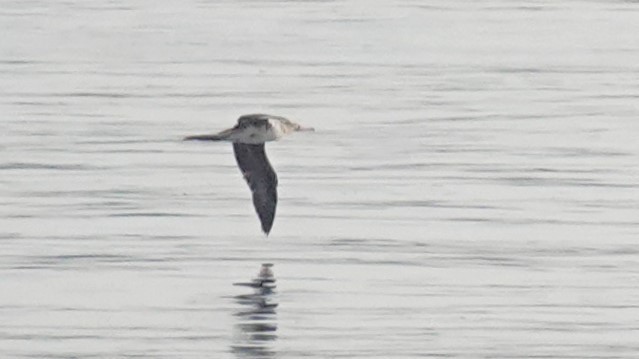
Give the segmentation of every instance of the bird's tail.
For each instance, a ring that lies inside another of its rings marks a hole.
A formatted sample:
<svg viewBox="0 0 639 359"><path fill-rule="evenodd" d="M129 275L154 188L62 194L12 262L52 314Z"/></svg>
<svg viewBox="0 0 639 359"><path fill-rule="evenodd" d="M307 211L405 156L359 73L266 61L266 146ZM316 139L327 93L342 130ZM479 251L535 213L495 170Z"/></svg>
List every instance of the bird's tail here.
<svg viewBox="0 0 639 359"><path fill-rule="evenodd" d="M216 134L211 134L209 135L200 135L188 136L183 139L183 140L187 141L191 140L204 141L221 141L225 139L223 137Z"/></svg>
<svg viewBox="0 0 639 359"><path fill-rule="evenodd" d="M229 129L216 134L199 135L189 136L188 136L184 138L184 140L188 140L209 141L222 141L229 140L233 129Z"/></svg>

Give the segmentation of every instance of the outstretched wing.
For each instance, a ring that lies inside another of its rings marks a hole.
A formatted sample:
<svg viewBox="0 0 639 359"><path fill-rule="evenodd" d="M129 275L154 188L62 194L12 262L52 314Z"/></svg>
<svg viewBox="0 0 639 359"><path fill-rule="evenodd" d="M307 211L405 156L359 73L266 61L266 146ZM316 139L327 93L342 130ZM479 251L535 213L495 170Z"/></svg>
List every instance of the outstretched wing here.
<svg viewBox="0 0 639 359"><path fill-rule="evenodd" d="M264 143L258 144L246 144L233 142L233 146L236 160L241 171L252 192L253 202L256 211L260 219L262 230L268 235L272 227L275 215L277 202L277 176L270 164L266 156L264 148Z"/></svg>

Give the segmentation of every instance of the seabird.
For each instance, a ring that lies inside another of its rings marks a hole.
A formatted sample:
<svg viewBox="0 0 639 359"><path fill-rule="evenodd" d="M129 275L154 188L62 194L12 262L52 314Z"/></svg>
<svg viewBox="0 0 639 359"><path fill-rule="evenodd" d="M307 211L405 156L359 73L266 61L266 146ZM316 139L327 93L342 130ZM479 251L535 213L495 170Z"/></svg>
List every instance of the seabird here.
<svg viewBox="0 0 639 359"><path fill-rule="evenodd" d="M314 131L314 128L305 128L283 117L264 114L250 114L241 116L234 127L215 134L188 136L183 140L216 141L225 141L232 142L236 161L244 177L252 192L253 204L260 220L263 232L268 235L272 227L275 215L277 202L277 176L268 160L264 148L265 142L278 140L285 135L297 131Z"/></svg>

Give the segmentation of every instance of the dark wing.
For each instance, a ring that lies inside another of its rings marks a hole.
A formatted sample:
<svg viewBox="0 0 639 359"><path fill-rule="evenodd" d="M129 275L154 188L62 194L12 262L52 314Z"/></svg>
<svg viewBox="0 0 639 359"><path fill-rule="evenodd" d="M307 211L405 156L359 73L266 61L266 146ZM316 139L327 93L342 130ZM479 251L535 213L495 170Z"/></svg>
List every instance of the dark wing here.
<svg viewBox="0 0 639 359"><path fill-rule="evenodd" d="M256 211L260 219L262 230L268 235L272 227L275 215L277 202L277 176L270 164L266 156L264 148L264 144L253 144L233 143L233 146L236 160L241 171L252 192L253 202Z"/></svg>

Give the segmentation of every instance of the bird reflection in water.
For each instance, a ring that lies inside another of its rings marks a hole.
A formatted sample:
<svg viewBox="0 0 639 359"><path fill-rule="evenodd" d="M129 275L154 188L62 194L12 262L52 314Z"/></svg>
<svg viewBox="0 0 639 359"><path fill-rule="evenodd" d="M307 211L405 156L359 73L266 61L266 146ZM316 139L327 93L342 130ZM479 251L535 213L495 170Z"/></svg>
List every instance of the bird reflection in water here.
<svg viewBox="0 0 639 359"><path fill-rule="evenodd" d="M245 286L253 289L253 293L234 296L236 302L241 306L235 314L238 319L235 327L234 344L231 348L233 353L239 358L275 358L275 352L273 348L277 335L276 307L275 296L276 281L272 269L272 264L266 263L261 266L258 276L249 282L239 283L233 283L237 286Z"/></svg>

